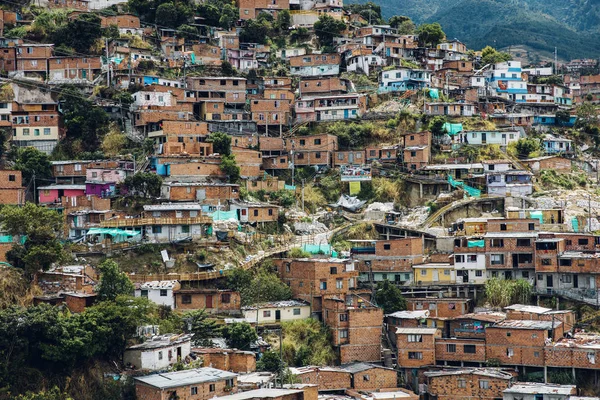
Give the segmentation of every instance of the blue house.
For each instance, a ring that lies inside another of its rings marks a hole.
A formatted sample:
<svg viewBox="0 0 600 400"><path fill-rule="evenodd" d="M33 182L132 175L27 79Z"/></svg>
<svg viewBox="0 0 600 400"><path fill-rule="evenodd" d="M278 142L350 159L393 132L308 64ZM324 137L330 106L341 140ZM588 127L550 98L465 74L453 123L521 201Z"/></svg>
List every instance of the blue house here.
<svg viewBox="0 0 600 400"><path fill-rule="evenodd" d="M554 136L548 133L543 140L542 143L544 151L548 154L557 154L561 153L566 154L573 154L575 149L572 144L572 140L563 138L559 138Z"/></svg>

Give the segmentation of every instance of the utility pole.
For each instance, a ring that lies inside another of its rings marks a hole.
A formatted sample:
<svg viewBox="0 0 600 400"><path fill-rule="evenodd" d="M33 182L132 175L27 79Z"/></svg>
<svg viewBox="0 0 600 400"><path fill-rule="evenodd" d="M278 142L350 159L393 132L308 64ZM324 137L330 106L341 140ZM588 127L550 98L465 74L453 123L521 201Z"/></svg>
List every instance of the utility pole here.
<svg viewBox="0 0 600 400"><path fill-rule="evenodd" d="M592 232L591 221L591 194L588 194L588 217L589 215L588 222L588 231L591 232Z"/></svg>
<svg viewBox="0 0 600 400"><path fill-rule="evenodd" d="M302 179L302 207L303 213L305 210L305 200L304 193L305 179Z"/></svg>
<svg viewBox="0 0 600 400"><path fill-rule="evenodd" d="M111 86L110 73L110 66L109 53L108 42L108 38L105 38L105 45L106 55L107 75L107 86L109 87Z"/></svg>
<svg viewBox="0 0 600 400"><path fill-rule="evenodd" d="M279 330L279 349L280 363L283 363L282 352L282 328L280 325ZM280 388L283 388L283 377L284 375L282 366L280 366Z"/></svg>

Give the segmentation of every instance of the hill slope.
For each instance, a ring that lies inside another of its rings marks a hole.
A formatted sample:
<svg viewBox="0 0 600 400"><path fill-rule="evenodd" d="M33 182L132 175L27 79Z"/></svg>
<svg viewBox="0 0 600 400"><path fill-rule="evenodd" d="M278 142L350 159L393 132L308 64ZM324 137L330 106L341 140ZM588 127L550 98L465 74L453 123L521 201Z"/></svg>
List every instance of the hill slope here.
<svg viewBox="0 0 600 400"><path fill-rule="evenodd" d="M382 12L386 18L392 15L407 15L417 23L430 22L439 22L450 38L458 38L472 48L479 49L486 45L495 45L500 48L517 45L522 45L544 53L554 52L554 45L558 47L559 58L566 59L583 57L596 58L600 55L600 45L594 37L600 30L600 1L592 0L393 0L389 1L373 0L382 7Z"/></svg>

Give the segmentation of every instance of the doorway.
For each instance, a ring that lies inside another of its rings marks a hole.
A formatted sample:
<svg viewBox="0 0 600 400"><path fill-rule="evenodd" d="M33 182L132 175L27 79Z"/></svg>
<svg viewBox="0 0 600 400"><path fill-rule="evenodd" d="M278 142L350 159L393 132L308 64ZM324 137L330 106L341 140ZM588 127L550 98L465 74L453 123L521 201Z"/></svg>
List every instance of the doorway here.
<svg viewBox="0 0 600 400"><path fill-rule="evenodd" d="M206 298L206 308L213 308L213 296L211 295L207 295Z"/></svg>
<svg viewBox="0 0 600 400"><path fill-rule="evenodd" d="M275 319L276 321L280 321L281 319L281 312L280 310L276 310L275 313Z"/></svg>

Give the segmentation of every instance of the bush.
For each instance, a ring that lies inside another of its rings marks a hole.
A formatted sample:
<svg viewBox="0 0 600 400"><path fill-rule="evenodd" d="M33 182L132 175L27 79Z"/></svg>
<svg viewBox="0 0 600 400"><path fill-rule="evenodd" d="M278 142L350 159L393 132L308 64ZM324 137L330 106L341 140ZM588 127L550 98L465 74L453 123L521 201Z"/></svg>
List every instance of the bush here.
<svg viewBox="0 0 600 400"><path fill-rule="evenodd" d="M292 248L288 253L288 257L293 258L310 258L311 254L298 247L294 248Z"/></svg>

